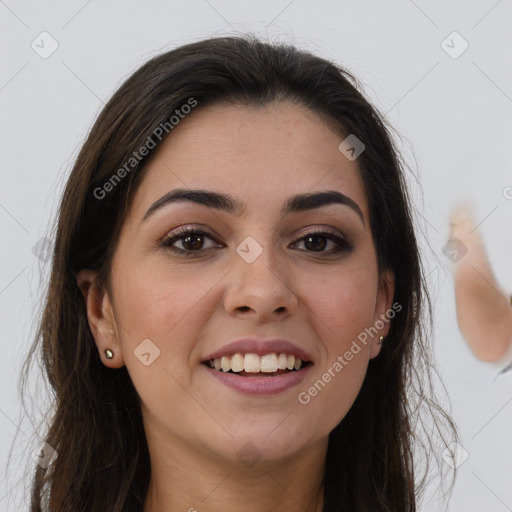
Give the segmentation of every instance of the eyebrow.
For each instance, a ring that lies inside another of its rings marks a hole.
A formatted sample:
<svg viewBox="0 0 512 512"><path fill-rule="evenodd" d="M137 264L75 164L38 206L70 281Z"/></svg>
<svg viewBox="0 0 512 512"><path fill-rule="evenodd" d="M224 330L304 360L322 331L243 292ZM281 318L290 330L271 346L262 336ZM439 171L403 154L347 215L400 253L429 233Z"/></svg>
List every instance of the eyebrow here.
<svg viewBox="0 0 512 512"><path fill-rule="evenodd" d="M158 210L164 206L172 203L183 202L190 202L231 213L240 216L245 209L245 205L232 197L226 194L206 190L188 189L174 189L163 196L151 205L142 219L141 222L145 221ZM300 194L290 197L281 209L281 214L306 211L333 204L340 204L348 206L357 213L364 225L364 219L362 211L356 202L349 197L335 190L328 190L319 192Z"/></svg>

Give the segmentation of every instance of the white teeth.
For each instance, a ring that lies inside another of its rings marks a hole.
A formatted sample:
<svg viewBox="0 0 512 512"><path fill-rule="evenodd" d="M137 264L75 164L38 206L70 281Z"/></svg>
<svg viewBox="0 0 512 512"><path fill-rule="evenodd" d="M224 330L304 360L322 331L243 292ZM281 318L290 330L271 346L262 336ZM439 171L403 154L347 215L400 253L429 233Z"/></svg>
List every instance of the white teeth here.
<svg viewBox="0 0 512 512"><path fill-rule="evenodd" d="M260 357L256 354L250 353L246 354L245 353L244 362L244 370L249 373L259 373L261 369Z"/></svg>
<svg viewBox="0 0 512 512"><path fill-rule="evenodd" d="M292 355L288 355L283 353L272 353L261 356L254 353L246 353L245 355L238 353L231 356L226 356L208 361L209 366L219 371L227 372L230 371L237 373L244 371L248 373L273 373L279 370L299 370L302 365L302 360Z"/></svg>
<svg viewBox="0 0 512 512"><path fill-rule="evenodd" d="M221 359L221 367L222 371L226 372L230 370L230 359L227 357L223 356Z"/></svg>
<svg viewBox="0 0 512 512"><path fill-rule="evenodd" d="M284 370L287 369L287 358L286 354L279 354L278 359L278 369Z"/></svg>
<svg viewBox="0 0 512 512"><path fill-rule="evenodd" d="M233 355L231 359L231 370L234 372L239 372L243 371L244 367L244 358L240 353Z"/></svg>
<svg viewBox="0 0 512 512"><path fill-rule="evenodd" d="M276 372L278 369L278 364L277 355L275 354L267 354L262 356L261 357L261 372L269 373Z"/></svg>

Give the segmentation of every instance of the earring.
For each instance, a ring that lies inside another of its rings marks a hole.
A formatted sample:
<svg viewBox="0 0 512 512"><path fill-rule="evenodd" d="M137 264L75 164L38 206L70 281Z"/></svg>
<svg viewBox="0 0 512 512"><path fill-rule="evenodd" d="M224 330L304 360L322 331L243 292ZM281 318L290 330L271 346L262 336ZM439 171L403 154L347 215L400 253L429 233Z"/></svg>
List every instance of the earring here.
<svg viewBox="0 0 512 512"><path fill-rule="evenodd" d="M379 337L379 341L376 343L380 345L383 343L384 338L385 337L381 336Z"/></svg>
<svg viewBox="0 0 512 512"><path fill-rule="evenodd" d="M104 352L106 358L108 359L112 359L114 356L113 351L109 350L111 349L106 349Z"/></svg>

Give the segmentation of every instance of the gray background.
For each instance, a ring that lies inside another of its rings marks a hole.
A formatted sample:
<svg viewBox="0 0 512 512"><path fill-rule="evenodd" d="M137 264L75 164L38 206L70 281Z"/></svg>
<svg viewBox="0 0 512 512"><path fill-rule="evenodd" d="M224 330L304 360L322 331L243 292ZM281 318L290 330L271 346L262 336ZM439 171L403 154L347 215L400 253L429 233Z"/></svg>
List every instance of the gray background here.
<svg viewBox="0 0 512 512"><path fill-rule="evenodd" d="M427 270L435 301L434 343L437 366L451 402L453 415L459 426L467 459L461 464L449 510L455 512L512 511L512 371L496 377L512 356L496 364L481 363L472 356L457 329L450 264L442 249L448 238L448 216L452 205L462 197L472 199L497 277L505 288L512 292L512 203L511 140L512 132L511 1L329 1L281 0L250 2L221 0L161 1L29 1L0 0L0 125L1 163L0 214L2 245L0 271L0 308L2 333L0 367L0 458L3 481L0 490L0 511L27 510L28 483L22 471L39 441L37 426L21 411L16 382L33 330L48 265L32 249L49 234L49 227L62 187L84 137L106 100L124 79L151 56L184 43L211 36L249 32L296 44L345 65L362 81L366 93L402 136L404 157L418 175L421 189L412 182ZM39 35L46 30L58 44L57 50L45 60L30 46L38 44L40 53L51 48L51 38ZM46 390L35 383L38 393L29 408L44 410ZM435 496L421 510L441 510ZM456 30L470 46L459 56L463 41L449 35ZM16 432L16 447L9 453Z"/></svg>

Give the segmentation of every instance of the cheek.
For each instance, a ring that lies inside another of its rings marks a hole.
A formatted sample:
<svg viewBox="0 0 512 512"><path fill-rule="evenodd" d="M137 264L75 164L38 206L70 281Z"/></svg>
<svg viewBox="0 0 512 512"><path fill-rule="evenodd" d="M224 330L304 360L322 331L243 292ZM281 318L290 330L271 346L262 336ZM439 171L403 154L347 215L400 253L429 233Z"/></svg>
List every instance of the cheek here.
<svg viewBox="0 0 512 512"><path fill-rule="evenodd" d="M197 273L193 276L185 272L176 272L156 264L145 267L141 265L127 278L123 279L120 274L113 276L114 291L116 308L116 318L121 327L120 338L125 365L133 383L144 404L164 423L172 423L167 416L169 410L182 410L184 401L193 409L194 401L187 401L184 389L191 385L190 381L192 365L197 363L191 358L191 353L211 312L211 297L212 289L219 280L219 276L207 276L199 277ZM148 366L139 358L141 343L148 338L155 347L149 344L150 361L158 354ZM200 416L200 411L193 410L195 415ZM162 409L162 403L167 406Z"/></svg>
<svg viewBox="0 0 512 512"><path fill-rule="evenodd" d="M118 274L113 273L116 321L120 326L121 343L126 366L131 371L139 373L141 365L134 352L143 340L149 339L158 349L160 353L154 364L158 367L167 369L175 375L185 375L191 363L190 354L205 322L207 322L212 289L219 280L218 275L192 276L188 273L172 271L157 264L146 267L139 266L136 271L124 279Z"/></svg>
<svg viewBox="0 0 512 512"><path fill-rule="evenodd" d="M313 431L322 431L327 435L348 413L359 393L366 374L370 353L370 345L361 343L358 337L365 329L372 325L375 309L376 286L374 281L369 279L363 274L340 275L338 278L325 281L322 289L318 289L308 297L308 308L314 313L310 320L316 324L316 330L322 340L323 356L315 369L314 378L308 382L308 387L304 387L299 390L298 401L305 410L304 419Z"/></svg>
<svg viewBox="0 0 512 512"><path fill-rule="evenodd" d="M208 291L213 287L218 279L211 275L205 275L199 276L197 271L193 274L169 268L165 265L157 263L145 266L137 265L136 270L124 279L121 275L114 275L115 288L116 310L118 317L134 332L147 336L151 335L161 338L188 315L198 303L207 298ZM189 326L193 327L190 322L186 322Z"/></svg>
<svg viewBox="0 0 512 512"><path fill-rule="evenodd" d="M328 335L327 338L338 345L350 340L367 327L372 324L375 312L377 289L377 272L369 272L367 268L359 266L348 269L340 269L320 279L303 276L302 282L304 287L301 295L307 303L306 305L313 313Z"/></svg>
<svg viewBox="0 0 512 512"><path fill-rule="evenodd" d="M377 273L376 268L372 271L374 264L354 265L350 269L340 270L325 278L313 280L304 284L312 291L303 295L306 299L308 309L314 313L311 317L322 340L324 352L320 365L316 368L315 377L309 385L299 391L298 402L306 409L308 421L313 422L318 429L324 429L327 433L338 424L347 413L358 395L366 374L369 358L369 344L360 343L358 336L373 324L376 303L377 285Z"/></svg>

